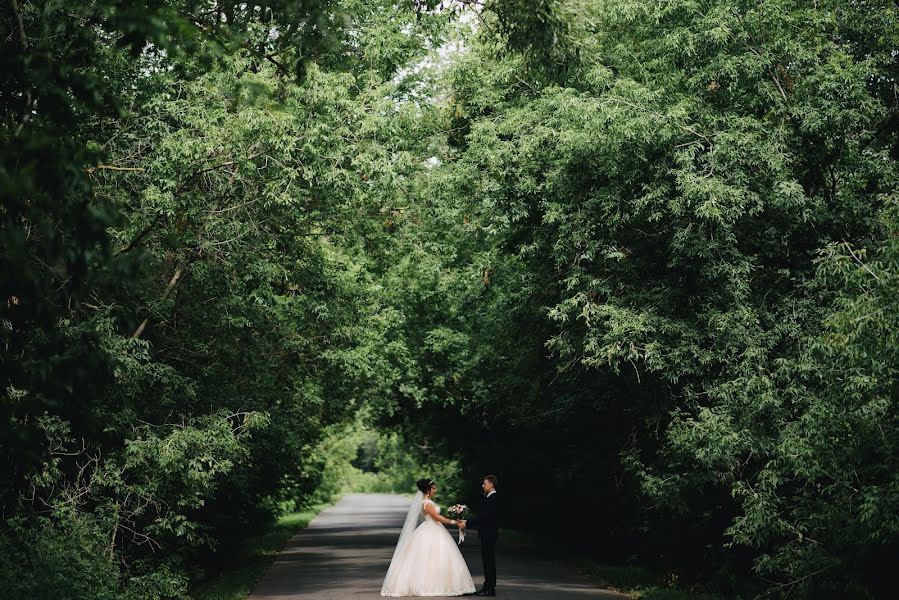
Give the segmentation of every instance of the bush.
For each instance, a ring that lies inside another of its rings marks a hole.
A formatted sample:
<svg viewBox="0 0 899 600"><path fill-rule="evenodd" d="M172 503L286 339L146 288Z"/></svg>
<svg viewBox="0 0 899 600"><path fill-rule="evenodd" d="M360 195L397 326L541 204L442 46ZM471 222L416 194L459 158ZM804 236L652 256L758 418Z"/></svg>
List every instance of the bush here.
<svg viewBox="0 0 899 600"><path fill-rule="evenodd" d="M321 484L313 497L318 501L326 501L333 496L344 493L385 493L414 494L417 488L415 482L425 476L437 481L439 494L447 503L461 501L463 491L462 470L457 460L442 458L435 453L429 453L404 438L401 433L394 431L381 432L364 424L364 417L360 414L355 422L331 427L313 455L323 464Z"/></svg>

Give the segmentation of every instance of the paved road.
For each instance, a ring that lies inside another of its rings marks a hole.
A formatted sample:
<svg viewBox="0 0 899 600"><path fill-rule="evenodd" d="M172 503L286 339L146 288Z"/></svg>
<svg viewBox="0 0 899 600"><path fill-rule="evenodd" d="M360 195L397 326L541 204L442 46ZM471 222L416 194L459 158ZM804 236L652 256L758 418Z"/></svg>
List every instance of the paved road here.
<svg viewBox="0 0 899 600"><path fill-rule="evenodd" d="M248 600L359 600L380 598L380 587L411 500L400 496L376 494L347 495L336 505L320 513L307 528L290 540L273 565L257 585ZM498 597L510 600L546 600L623 599L623 595L594 587L588 579L545 560L525 554L503 551L501 539L498 549ZM473 532L461 546L478 589L484 580L477 535Z"/></svg>

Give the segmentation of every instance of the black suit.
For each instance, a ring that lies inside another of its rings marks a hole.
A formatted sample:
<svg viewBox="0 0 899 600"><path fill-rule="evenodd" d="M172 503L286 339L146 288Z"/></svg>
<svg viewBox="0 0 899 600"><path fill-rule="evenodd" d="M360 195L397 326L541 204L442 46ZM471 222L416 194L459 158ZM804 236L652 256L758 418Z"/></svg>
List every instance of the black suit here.
<svg viewBox="0 0 899 600"><path fill-rule="evenodd" d="M496 572L495 553L496 543L498 539L499 519L500 509L499 505L498 492L494 492L483 500L478 517L468 520L468 525L477 528L481 544L482 555L485 578L484 589L495 590L496 584Z"/></svg>

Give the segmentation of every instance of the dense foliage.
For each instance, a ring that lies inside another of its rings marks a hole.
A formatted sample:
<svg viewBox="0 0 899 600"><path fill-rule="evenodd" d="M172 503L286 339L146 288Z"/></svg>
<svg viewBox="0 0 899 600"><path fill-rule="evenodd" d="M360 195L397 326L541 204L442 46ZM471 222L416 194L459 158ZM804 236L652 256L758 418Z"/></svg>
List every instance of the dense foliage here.
<svg viewBox="0 0 899 600"><path fill-rule="evenodd" d="M377 366L384 320L363 258L385 234L382 213L399 194L402 175L417 165L398 134L407 118L397 100L415 78L397 76L400 68L423 54L445 18L385 2L270 3L254 7L232 2L163 1L140 4L110 0L102 2L11 2L3 11L3 31L14 31L2 47L2 152L0 156L3 392L0 589L16 598L184 598L191 564L242 535L257 519L270 517L285 499L305 504L323 476L314 452L325 426L351 418L393 375Z"/></svg>
<svg viewBox="0 0 899 600"><path fill-rule="evenodd" d="M419 431L426 421L461 450L474 473L498 471L521 523L534 502L547 508L549 532L586 541L585 548L610 560L635 560L672 568L685 582L707 579L733 595L751 572L773 593L820 597L887 596L889 569L899 555L899 480L897 476L897 237L899 21L892 2L650 2L626 1L560 3L565 43L575 50L535 65L533 55L497 51L487 30L451 70L443 112L449 134L438 167L423 181L412 255L403 245L398 280L416 280L415 289L392 284L419 359L415 390L384 409Z"/></svg>
<svg viewBox="0 0 899 600"><path fill-rule="evenodd" d="M511 527L533 522L533 505L547 515L543 534L577 542L595 558L670 568L681 580L734 595L761 592L798 597L883 597L889 593L889 568L899 557L899 423L896 408L899 391L899 7L892 1L583 0L231 2L186 0L9 1L0 14L0 128L0 418L0 588L17 598L185 598L188 583L252 525L283 507L318 501L354 481L361 489L400 490L420 475L438 478L444 494L475 493L482 474L499 474Z"/></svg>

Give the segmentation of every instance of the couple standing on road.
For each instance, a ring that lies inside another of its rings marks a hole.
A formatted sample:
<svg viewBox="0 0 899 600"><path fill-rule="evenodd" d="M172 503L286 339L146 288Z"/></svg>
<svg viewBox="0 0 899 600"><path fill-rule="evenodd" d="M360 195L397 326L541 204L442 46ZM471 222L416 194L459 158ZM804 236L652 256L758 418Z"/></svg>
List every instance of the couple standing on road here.
<svg viewBox="0 0 899 600"><path fill-rule="evenodd" d="M496 476L487 475L481 484L485 496L477 519L456 521L442 516L440 507L432 500L437 491L436 481L424 479L417 481L418 492L408 514L381 589L381 596L399 597L418 596L496 596L495 548L498 537L499 503ZM481 543L485 580L482 590L476 591L469 569L453 538L443 526L445 524L465 529L469 526L477 526Z"/></svg>

